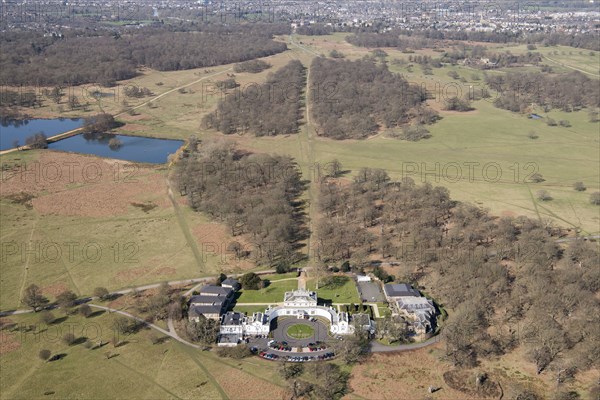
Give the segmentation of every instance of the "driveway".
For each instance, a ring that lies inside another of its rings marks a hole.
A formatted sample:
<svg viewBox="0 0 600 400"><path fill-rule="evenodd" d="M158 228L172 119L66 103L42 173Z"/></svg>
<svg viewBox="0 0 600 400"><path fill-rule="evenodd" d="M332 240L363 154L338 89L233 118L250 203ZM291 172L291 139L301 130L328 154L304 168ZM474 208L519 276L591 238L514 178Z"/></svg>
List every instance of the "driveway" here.
<svg viewBox="0 0 600 400"><path fill-rule="evenodd" d="M271 328L274 340L281 342L285 341L292 347L305 347L310 343L315 343L318 341L327 342L329 339L327 326L322 322L318 320L314 321L311 321L307 319L299 319L292 317L282 318L280 317L271 322ZM287 333L288 328L297 324L301 324L311 326L315 332L311 337L304 339L297 339L290 336Z"/></svg>

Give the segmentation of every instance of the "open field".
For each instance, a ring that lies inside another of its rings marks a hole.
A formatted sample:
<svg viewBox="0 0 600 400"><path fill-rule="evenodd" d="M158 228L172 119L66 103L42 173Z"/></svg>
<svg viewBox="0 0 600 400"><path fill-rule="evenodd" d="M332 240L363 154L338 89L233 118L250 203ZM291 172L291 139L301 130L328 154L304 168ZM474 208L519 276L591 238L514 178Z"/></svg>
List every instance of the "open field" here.
<svg viewBox="0 0 600 400"><path fill-rule="evenodd" d="M3 387L2 399L30 399L43 398L51 393L56 398L150 398L253 399L257 398L280 399L283 388L274 363L255 358L234 361L219 358L212 353L189 348L177 342L168 340L160 344L152 344L150 340L151 331L147 329L126 337L116 336L111 327L112 316L105 313L88 319L77 316L70 316L64 321L55 325L37 327L39 333L7 330L0 331L2 354L0 358ZM105 345L98 349L87 349L81 344L69 346L61 342L62 335L70 330L78 337L87 336L95 346L101 338ZM2 319L3 325L13 323L23 327L37 323L38 315L27 315ZM40 360L37 355L41 349L48 349L54 354L65 354L61 360L50 362ZM125 344L115 348L113 344L115 338ZM112 357L107 359L106 353L112 353ZM256 367L260 367L260 375L256 373Z"/></svg>
<svg viewBox="0 0 600 400"><path fill-rule="evenodd" d="M353 303L358 304L360 300L354 280L346 276L333 276L330 284L325 284L321 281L317 290L316 287L316 279L311 279L307 281L307 289L312 290L316 290L318 298L336 303Z"/></svg>
<svg viewBox="0 0 600 400"><path fill-rule="evenodd" d="M365 141L336 141L320 138L310 138L303 128L299 134L276 138L228 137L249 150L294 155L307 178L315 178L313 163L325 164L336 157L351 174L364 166L385 168L395 179L406 175L407 169L419 169L414 177L417 182L427 181L448 187L454 199L472 202L490 209L496 215L522 215L550 220L565 227L580 227L586 234L598 232L597 208L589 204L589 194L598 189L599 176L597 166L600 160L596 150L599 142L598 123L588 123L586 110L561 116L556 111L549 114L556 119L569 119L571 128L547 127L542 121L496 108L485 99L474 104L476 110L468 113L441 112L443 119L430 127L432 138L415 143L389 139L381 135ZM176 90L152 102L154 108L143 106L136 110L139 115L124 114L119 117L126 123L124 133L173 138L186 138L193 133L205 137L223 137L220 133L199 131L200 118L213 108L220 95L215 93L211 82L226 78L231 66L211 68L207 74L204 69L170 72L144 71L144 75L122 83L148 87L157 95L190 83L183 94ZM390 70L403 73L409 81L425 85L435 97L427 102L435 109L442 110L444 97L457 86L464 94L470 85L480 85L484 72L465 66L447 66L433 69L433 76L425 76L417 65L411 67L393 65L393 59L408 59L409 55L394 49L386 49ZM298 36L294 39L302 48L290 42L288 51L266 58L274 67L259 74L235 74L243 88L253 82L262 82L269 72L283 65L292 58L299 58L307 67L315 54L327 54L333 49L343 52L347 58L356 59L368 54L371 49L355 47L344 41L345 33L315 37ZM541 47L535 50L564 62L569 59L574 67L584 69L596 65L599 53L589 56L589 51L557 46ZM539 184L524 184L523 179L535 169L544 176L545 181ZM549 190L554 200L540 204L534 199L536 190ZM526 47L488 44L490 48L515 52L526 51ZM570 188L574 181L582 181L589 187L586 192L575 192ZM452 69L468 82L461 83L450 78L447 74ZM58 110L41 108L38 112L47 116L56 114ZM541 136L536 140L528 139L527 132L534 130ZM123 106L119 103L111 106L102 103L108 112ZM437 55L430 50L419 50L415 54ZM471 180L469 165L474 166ZM558 50L560 57L549 54ZM500 171L499 179L495 178L495 171ZM65 116L75 115L64 111Z"/></svg>
<svg viewBox="0 0 600 400"><path fill-rule="evenodd" d="M0 310L18 308L23 289L34 282L52 299L63 290L69 289L80 295L90 295L95 287L104 286L111 290L170 280L216 275L220 272L235 273L254 268L254 264L239 262L223 256L223 249L231 238L223 227L186 208L183 197L176 196L177 210L167 195L166 168L162 166L143 166L86 156L47 151L14 152L1 158L2 164L12 168L3 172L0 190L0 217L2 248L2 275L0 295Z"/></svg>
<svg viewBox="0 0 600 400"><path fill-rule="evenodd" d="M433 347L402 353L379 354L373 355L366 362L353 367L350 385L355 395L369 399L401 399L418 397L427 398L429 385L440 388L432 397L443 399L482 399L483 397L451 388L443 377L444 373L453 369L450 363L439 360L444 350L441 344ZM530 390L536 393L542 398L551 398L556 390L554 374L545 373L540 376L535 374L535 367L531 364L524 365L522 361L513 359L509 356L494 362L485 362L476 369L466 371L466 375L469 379L477 373L484 371L488 373L489 379L500 384L505 398L514 398L519 393L525 390ZM582 394L587 394L598 372L584 375L571 385L571 388L580 390ZM472 386L472 382L464 381L464 387Z"/></svg>

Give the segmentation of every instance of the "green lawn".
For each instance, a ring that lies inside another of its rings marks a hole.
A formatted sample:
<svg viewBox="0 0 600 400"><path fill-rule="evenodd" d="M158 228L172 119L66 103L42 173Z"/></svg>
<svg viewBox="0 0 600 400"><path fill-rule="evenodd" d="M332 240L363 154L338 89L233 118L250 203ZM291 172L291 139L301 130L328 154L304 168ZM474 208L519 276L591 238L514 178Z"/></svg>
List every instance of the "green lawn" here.
<svg viewBox="0 0 600 400"><path fill-rule="evenodd" d="M267 306L263 305L254 305L252 306L235 306L233 310L237 312L244 313L249 316L253 315L253 313L258 312L264 312Z"/></svg>
<svg viewBox="0 0 600 400"><path fill-rule="evenodd" d="M287 330L287 334L291 337L298 339L305 339L310 337L314 335L314 330L311 326L304 324L296 324L291 326Z"/></svg>
<svg viewBox="0 0 600 400"><path fill-rule="evenodd" d="M336 303L353 303L358 304L360 300L355 282L350 278L346 276L332 276L330 283L323 282L323 278L320 282L319 289L316 289L316 282L313 278L307 282L307 289L316 291L318 298Z"/></svg>
<svg viewBox="0 0 600 400"><path fill-rule="evenodd" d="M277 274L272 274L260 275L261 279L265 280L266 279L272 282L284 279L295 278L299 277L297 272L287 272L289 273Z"/></svg>
<svg viewBox="0 0 600 400"><path fill-rule="evenodd" d="M296 280L285 280L287 281L273 282L265 288L257 290L241 290L239 298L237 298L237 303L276 303L283 302L285 292L297 289L298 285Z"/></svg>

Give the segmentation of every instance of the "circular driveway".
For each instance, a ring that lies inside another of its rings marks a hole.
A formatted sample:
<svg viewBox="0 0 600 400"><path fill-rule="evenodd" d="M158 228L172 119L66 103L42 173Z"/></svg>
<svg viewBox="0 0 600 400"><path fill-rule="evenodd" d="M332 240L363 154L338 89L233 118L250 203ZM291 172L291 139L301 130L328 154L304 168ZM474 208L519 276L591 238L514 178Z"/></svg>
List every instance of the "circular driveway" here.
<svg viewBox="0 0 600 400"><path fill-rule="evenodd" d="M317 319L316 321L312 321L305 319L298 319L294 317L278 317L271 322L271 330L273 335L273 339L279 342L285 341L292 347L305 347L310 343L314 343L318 341L325 342L328 340L328 327L322 322ZM287 334L289 328L297 324L307 325L313 328L314 332L312 336L302 339L297 339L290 336Z"/></svg>

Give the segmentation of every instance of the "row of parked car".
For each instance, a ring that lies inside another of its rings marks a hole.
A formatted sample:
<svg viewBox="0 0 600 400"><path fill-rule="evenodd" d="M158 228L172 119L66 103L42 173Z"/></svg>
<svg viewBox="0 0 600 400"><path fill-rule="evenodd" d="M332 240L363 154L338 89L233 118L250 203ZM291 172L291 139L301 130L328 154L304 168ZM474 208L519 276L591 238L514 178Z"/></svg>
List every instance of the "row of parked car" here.
<svg viewBox="0 0 600 400"><path fill-rule="evenodd" d="M290 351L292 350L291 346L289 346L287 342L283 341L284 342L279 342L272 340L268 342L268 346L274 349L282 351Z"/></svg>
<svg viewBox="0 0 600 400"><path fill-rule="evenodd" d="M286 356L282 358L289 362L305 362L325 360L329 360L335 356L333 352L329 352L322 355L316 356ZM280 358L277 354L269 353L263 351L259 353L260 358L261 357L268 360L277 360Z"/></svg>
<svg viewBox="0 0 600 400"><path fill-rule="evenodd" d="M309 351L316 351L325 350L327 347L325 343L318 341L315 343L309 343L308 345Z"/></svg>
<svg viewBox="0 0 600 400"><path fill-rule="evenodd" d="M266 359L271 360L275 360L279 359L279 356L275 354L264 352L266 351L263 351L259 353L259 356Z"/></svg>

